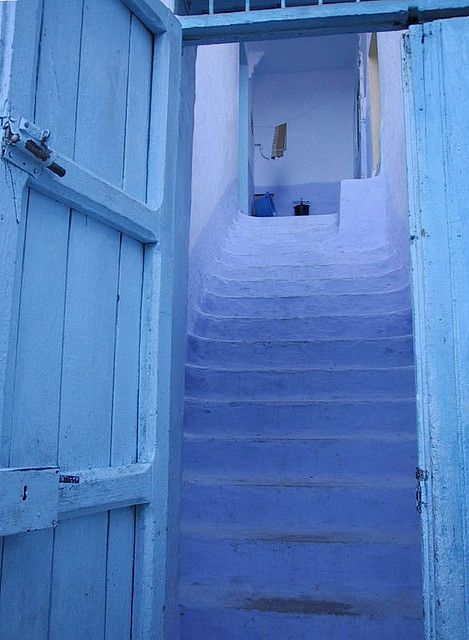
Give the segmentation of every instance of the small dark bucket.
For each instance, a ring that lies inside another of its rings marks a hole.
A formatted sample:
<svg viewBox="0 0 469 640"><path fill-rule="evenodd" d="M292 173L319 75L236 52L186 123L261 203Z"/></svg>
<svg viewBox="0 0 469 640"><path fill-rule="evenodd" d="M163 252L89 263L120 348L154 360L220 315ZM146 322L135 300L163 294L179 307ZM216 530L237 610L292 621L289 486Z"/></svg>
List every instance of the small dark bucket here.
<svg viewBox="0 0 469 640"><path fill-rule="evenodd" d="M299 204L294 205L294 210L295 216L304 215L309 215L310 207L310 203L301 202Z"/></svg>

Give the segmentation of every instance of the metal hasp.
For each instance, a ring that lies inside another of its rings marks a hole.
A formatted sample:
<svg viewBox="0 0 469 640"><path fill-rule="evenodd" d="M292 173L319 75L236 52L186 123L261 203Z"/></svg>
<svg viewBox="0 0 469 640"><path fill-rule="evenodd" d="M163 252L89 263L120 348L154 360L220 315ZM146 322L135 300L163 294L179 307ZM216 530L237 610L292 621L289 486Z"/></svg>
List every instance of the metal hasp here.
<svg viewBox="0 0 469 640"><path fill-rule="evenodd" d="M44 167L60 177L64 177L66 172L64 168L54 161L54 154L48 146L51 134L49 130L42 130L36 125L23 117L9 116L1 117L3 133L2 140L2 157L7 161L35 176L40 174Z"/></svg>

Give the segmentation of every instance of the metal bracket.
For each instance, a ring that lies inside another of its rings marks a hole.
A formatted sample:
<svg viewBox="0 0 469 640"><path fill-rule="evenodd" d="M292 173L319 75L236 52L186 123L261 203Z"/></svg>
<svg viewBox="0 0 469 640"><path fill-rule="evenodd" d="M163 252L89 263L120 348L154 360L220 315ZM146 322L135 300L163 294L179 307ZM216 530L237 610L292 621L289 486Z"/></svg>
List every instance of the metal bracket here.
<svg viewBox="0 0 469 640"><path fill-rule="evenodd" d="M59 483L62 484L79 484L80 482L80 477L77 475L60 475L59 478Z"/></svg>
<svg viewBox="0 0 469 640"><path fill-rule="evenodd" d="M422 507L427 505L422 500L423 493L422 488L422 482L427 482L429 475L427 471L417 467L416 470L416 479L417 483L416 490L416 509L418 513L422 513Z"/></svg>
<svg viewBox="0 0 469 640"><path fill-rule="evenodd" d="M1 144L1 153L4 160L13 164L33 176L39 175L45 167L59 177L65 176L65 169L54 161L54 153L48 146L51 134L49 130L42 130L33 123L20 116L0 116L1 126L3 133Z"/></svg>

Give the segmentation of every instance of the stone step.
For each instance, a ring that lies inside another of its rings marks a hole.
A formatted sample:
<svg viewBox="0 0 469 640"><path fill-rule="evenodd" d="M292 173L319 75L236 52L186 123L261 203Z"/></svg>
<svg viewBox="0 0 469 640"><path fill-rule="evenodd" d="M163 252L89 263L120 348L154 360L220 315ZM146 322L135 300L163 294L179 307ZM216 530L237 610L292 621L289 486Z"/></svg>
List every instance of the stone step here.
<svg viewBox="0 0 469 640"><path fill-rule="evenodd" d="M384 600L390 591L408 588L413 590L420 588L420 550L417 531L410 535L403 531L400 539L394 535L394 540L388 535L381 538L375 534L371 541L363 531L362 537L332 534L311 536L307 533L292 535L290 531L262 532L246 531L246 537L241 537L238 530L233 538L228 529L218 535L199 529L197 533L183 533L180 546L181 550L180 572L183 582L195 575L202 584L211 583L232 584L255 593L262 592L267 586L271 593L281 593L285 590L291 595L299 597L306 593L313 595L326 593L336 601L340 593L358 593L369 598L377 597Z"/></svg>
<svg viewBox="0 0 469 640"><path fill-rule="evenodd" d="M399 400L383 400L287 401L278 399L266 401L249 399L244 401L210 400L198 398L186 398L184 422L186 432L205 435L222 432L228 435L273 436L310 436L335 438L353 434L367 436L372 432L376 437L391 435L398 437L414 436L416 432L416 410L414 398Z"/></svg>
<svg viewBox="0 0 469 640"><path fill-rule="evenodd" d="M257 317L243 318L207 313L200 310L195 313L193 331L198 335L226 340L274 340L280 337L284 340L305 340L327 338L363 338L405 335L412 332L412 319L410 307L398 311L360 314L355 311L354 315L344 315L347 308L343 308L339 314L309 315L298 317L283 317L280 313L275 317L261 318Z"/></svg>
<svg viewBox="0 0 469 640"><path fill-rule="evenodd" d="M422 607L418 591L409 589L387 594L385 599L367 599L348 592L340 594L337 589L331 596L324 593L314 594L308 592L299 596L293 596L287 592L273 593L268 590L268 584L261 592L243 591L235 584L227 585L216 584L212 585L188 584L181 585L181 614L182 640L243 640L250 638L257 640L387 640L423 640Z"/></svg>
<svg viewBox="0 0 469 640"><path fill-rule="evenodd" d="M387 260L391 254L386 247L379 247L362 250L346 249L342 247L330 246L324 243L312 244L306 248L295 246L281 250L274 251L270 248L260 252L256 246L244 246L244 240L239 239L230 246L223 246L220 254L220 258L224 264L265 267L296 264L316 266L324 266L347 263L348 264L381 263Z"/></svg>
<svg viewBox="0 0 469 640"><path fill-rule="evenodd" d="M248 399L330 399L386 399L409 398L414 395L414 367L410 366L388 368L294 369L248 369L244 370L203 367L196 365L186 365L186 395L193 397L219 399L223 398L235 400Z"/></svg>
<svg viewBox="0 0 469 640"><path fill-rule="evenodd" d="M355 476L315 480L299 476L280 477L220 476L185 473L184 480L182 510L184 520L200 524L210 521L214 526L247 525L260 530L273 527L313 531L328 533L345 530L352 532L367 530L372 532L393 533L418 531L419 517L415 508L415 472L409 472L408 476L385 479L378 469L375 476Z"/></svg>
<svg viewBox="0 0 469 640"><path fill-rule="evenodd" d="M391 291L408 286L409 282L408 270L402 267L380 274L361 276L349 272L346 276L338 277L301 277L297 274L290 274L282 278L269 278L261 273L251 275L251 279L235 279L222 277L214 275L207 280L206 286L209 291L218 295L255 297L278 296L302 296L322 293L327 294L341 294L379 292Z"/></svg>
<svg viewBox="0 0 469 640"><path fill-rule="evenodd" d="M408 287L404 287L384 292L374 293L361 293L294 295L279 296L274 294L261 297L233 296L216 294L206 289L201 304L201 310L212 315L246 318L270 318L308 316L312 317L316 316L333 315L348 312L374 315L378 313L382 314L404 310L410 307L410 291Z"/></svg>
<svg viewBox="0 0 469 640"><path fill-rule="evenodd" d="M278 367L292 362L296 367L323 366L332 367L339 366L396 366L413 364L413 340L412 335L378 338L363 340L292 340L228 341L189 334L188 339L188 359L190 363L204 365L223 365L231 368L247 366L254 362L259 366Z"/></svg>
<svg viewBox="0 0 469 640"><path fill-rule="evenodd" d="M217 434L203 435L186 432L183 447L186 472L191 473L244 476L265 475L272 478L276 473L283 477L296 473L311 479L326 478L330 476L332 469L336 478L340 478L341 474L370 475L381 473L384 478L412 475L417 465L417 452L416 433L398 437L391 435L377 437L371 433L359 436L352 434L339 437L314 437L314 427L308 436L254 436L233 435L222 432Z"/></svg>
<svg viewBox="0 0 469 640"><path fill-rule="evenodd" d="M213 262L212 273L209 278L213 276L230 280L240 281L262 279L262 278L294 281L298 278L304 280L311 280L317 278L323 278L376 277L401 268L395 255L380 261L367 261L363 263L352 263L345 261L324 265L299 263L295 261L289 264L277 265L250 265L227 263L223 261L223 256Z"/></svg>

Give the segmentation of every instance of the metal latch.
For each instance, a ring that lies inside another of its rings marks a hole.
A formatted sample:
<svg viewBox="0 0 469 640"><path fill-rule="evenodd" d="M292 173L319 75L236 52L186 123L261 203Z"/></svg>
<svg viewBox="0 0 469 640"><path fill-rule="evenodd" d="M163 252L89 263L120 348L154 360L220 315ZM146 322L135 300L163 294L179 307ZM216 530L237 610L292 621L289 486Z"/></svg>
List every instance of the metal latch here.
<svg viewBox="0 0 469 640"><path fill-rule="evenodd" d="M41 173L44 167L60 177L64 177L66 172L64 168L54 161L54 154L48 145L51 135L49 130L42 130L33 123L23 117L9 116L0 117L3 131L2 144L2 157L9 162L33 175L37 175Z"/></svg>
<svg viewBox="0 0 469 640"><path fill-rule="evenodd" d="M427 505L425 504L422 499L423 494L422 489L422 482L426 482L428 479L428 472L418 467L416 469L416 479L417 483L416 490L416 509L418 513L422 513L422 507Z"/></svg>

